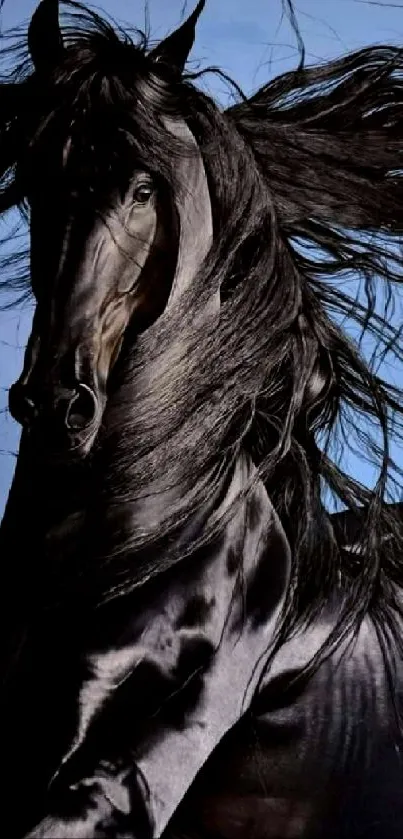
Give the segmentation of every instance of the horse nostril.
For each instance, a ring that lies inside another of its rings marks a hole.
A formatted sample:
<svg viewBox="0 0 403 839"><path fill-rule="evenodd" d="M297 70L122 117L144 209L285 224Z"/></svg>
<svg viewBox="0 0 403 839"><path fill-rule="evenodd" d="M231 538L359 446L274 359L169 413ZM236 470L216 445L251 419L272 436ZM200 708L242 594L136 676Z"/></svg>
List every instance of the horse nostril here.
<svg viewBox="0 0 403 839"><path fill-rule="evenodd" d="M24 385L17 382L9 389L9 410L12 417L19 423L24 426L29 426L37 418L37 409L35 403L28 394Z"/></svg>
<svg viewBox="0 0 403 839"><path fill-rule="evenodd" d="M83 430L93 422L96 416L98 407L98 402L96 397L92 390L87 385L79 384L75 394L68 407L65 420L66 427L70 430L77 431Z"/></svg>

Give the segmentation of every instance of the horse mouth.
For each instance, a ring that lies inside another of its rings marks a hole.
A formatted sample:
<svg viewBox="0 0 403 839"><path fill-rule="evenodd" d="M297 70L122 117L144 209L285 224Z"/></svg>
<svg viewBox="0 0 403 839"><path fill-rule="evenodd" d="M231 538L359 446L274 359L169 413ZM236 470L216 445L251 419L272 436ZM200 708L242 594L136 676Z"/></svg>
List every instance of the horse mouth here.
<svg viewBox="0 0 403 839"><path fill-rule="evenodd" d="M94 421L84 429L75 429L57 426L53 423L40 422L37 426L32 426L28 429L28 433L36 449L45 460L50 460L56 463L73 463L85 460L91 455L95 446L102 422L102 417Z"/></svg>

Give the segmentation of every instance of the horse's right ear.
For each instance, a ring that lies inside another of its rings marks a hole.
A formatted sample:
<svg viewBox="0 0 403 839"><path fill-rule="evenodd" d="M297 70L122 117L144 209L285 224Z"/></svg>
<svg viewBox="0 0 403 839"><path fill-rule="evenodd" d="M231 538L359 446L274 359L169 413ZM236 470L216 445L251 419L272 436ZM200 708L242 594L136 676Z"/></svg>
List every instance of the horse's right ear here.
<svg viewBox="0 0 403 839"><path fill-rule="evenodd" d="M54 66L58 63L63 54L63 40L59 23L59 0L42 0L34 13L28 31L28 46L35 69L39 72L51 71Z"/></svg>
<svg viewBox="0 0 403 839"><path fill-rule="evenodd" d="M205 5L205 0L199 0L198 4L193 12L189 17L179 28L166 38L150 53L150 57L155 61L161 62L175 68L182 73L195 39L195 29L197 21Z"/></svg>

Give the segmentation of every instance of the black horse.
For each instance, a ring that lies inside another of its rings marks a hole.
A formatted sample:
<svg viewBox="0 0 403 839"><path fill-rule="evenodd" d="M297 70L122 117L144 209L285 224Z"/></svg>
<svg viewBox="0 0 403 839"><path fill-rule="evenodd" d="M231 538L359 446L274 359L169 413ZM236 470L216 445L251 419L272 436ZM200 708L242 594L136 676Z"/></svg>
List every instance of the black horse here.
<svg viewBox="0 0 403 839"><path fill-rule="evenodd" d="M2 831L6 837L182 837L204 839L400 839L403 835L402 693L403 689L402 528L399 507L387 504L387 479L400 478L389 452L390 441L401 439L403 400L400 391L380 378L339 324L347 315L375 339L380 353L401 361L403 346L390 314L393 288L403 277L403 49L388 47L366 49L317 68L300 67L272 81L248 99L237 89L238 102L223 113L196 85L200 72L184 72L203 1L178 30L152 49L139 32L136 41L75 2L62 30L57 0L42 0L29 26L28 49L17 37L3 52L8 68L0 88L0 213L19 207L30 232L30 270L24 274L24 253L6 251L2 264L5 287L26 285L37 303L22 375L10 391L10 412L24 426L16 471L1 529L3 644L2 659ZM331 453L340 439L378 462L380 476L372 492L341 471ZM360 522L350 545L343 544L343 523L328 515L321 494L327 486ZM351 270L363 280L366 304L349 297L341 282Z"/></svg>

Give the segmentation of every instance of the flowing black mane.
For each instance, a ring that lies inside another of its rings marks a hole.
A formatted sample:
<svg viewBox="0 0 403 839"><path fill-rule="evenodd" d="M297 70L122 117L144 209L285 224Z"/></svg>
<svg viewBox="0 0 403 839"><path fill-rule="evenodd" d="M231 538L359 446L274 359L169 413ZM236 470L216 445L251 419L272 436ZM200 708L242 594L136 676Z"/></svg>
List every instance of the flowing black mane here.
<svg viewBox="0 0 403 839"><path fill-rule="evenodd" d="M54 488L61 485L59 469L50 466L31 514L37 530L47 530L47 560L68 597L81 586L103 602L202 548L223 523L215 517L193 542L188 531L207 499L220 497L234 461L243 448L250 452L290 540L294 562L288 617L293 620L312 616L334 584L344 587L349 600L344 621L359 619L370 606L375 615L386 606L393 614L393 584L403 584L401 523L387 503L387 478L399 486L400 471L390 458L390 444L402 436L403 402L401 392L377 375L339 323L346 315L376 340L379 356L402 361L403 341L390 319L394 284L402 280L403 186L403 49L388 47L369 48L329 63L284 74L224 112L195 85L202 73L180 75L171 67L150 57L148 39L139 33L134 41L79 4L69 2L72 14L64 27L66 55L48 74L35 73L26 52L26 41L13 37L3 56L8 68L0 87L0 213L17 206L28 217L31 178L45 178L48 155L61 156L67 139L72 142L71 188L97 194L121 178L136 159L174 192L178 190L175 161L183 154L182 144L165 130L162 115L184 119L196 139L206 169L213 213L214 239L212 250L180 302L132 344L128 339L116 375L97 448L85 467L79 494L68 491L70 477L63 477L64 495L57 503ZM368 505L359 564L339 551L323 501L323 489L328 488L351 510ZM373 492L338 467L332 455L338 440L359 450L378 466L378 479ZM25 289L24 256L6 249L2 267L4 288ZM366 304L348 295L341 283L351 271L362 280ZM221 302L219 323L198 317L219 290ZM11 520L21 502L18 467L7 518Z"/></svg>

